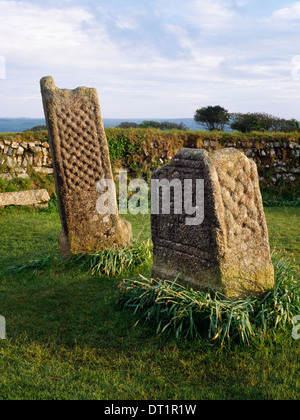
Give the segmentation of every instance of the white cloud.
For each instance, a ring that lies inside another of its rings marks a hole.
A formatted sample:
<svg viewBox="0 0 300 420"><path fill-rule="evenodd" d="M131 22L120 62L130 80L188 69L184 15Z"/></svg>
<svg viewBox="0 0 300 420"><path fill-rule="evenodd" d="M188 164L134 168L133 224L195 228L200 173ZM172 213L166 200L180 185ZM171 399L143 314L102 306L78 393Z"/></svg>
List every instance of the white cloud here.
<svg viewBox="0 0 300 420"><path fill-rule="evenodd" d="M190 18L197 22L202 28L210 32L217 33L221 32L230 28L235 22L237 17L236 12L232 7L232 2L225 0L218 0L213 2L210 0L192 0L190 7L190 12L189 14Z"/></svg>
<svg viewBox="0 0 300 420"><path fill-rule="evenodd" d="M232 7L234 3L230 0L216 0L213 2L209 0L192 0L190 5L192 10L196 10L204 16L211 19L214 17L218 20L219 19L223 19L230 18L234 15L234 11Z"/></svg>
<svg viewBox="0 0 300 420"><path fill-rule="evenodd" d="M295 2L289 7L278 9L274 11L270 19L274 19L280 21L288 21L299 20L300 18L300 2Z"/></svg>
<svg viewBox="0 0 300 420"><path fill-rule="evenodd" d="M217 55L205 53L197 46L197 41L191 39L188 33L181 26L161 25L160 29L162 38L168 33L173 34L177 45L171 45L169 49L181 47L190 51L190 56L187 60L180 56L170 59L160 50L159 41L155 36L151 37L141 29L136 17L142 18L144 12L138 11L130 16L120 12L115 15L114 24L123 34L124 30L135 30L136 42L140 35L144 36L142 49L137 42L129 47L125 44L121 33L115 40L110 34L105 20L109 15L104 13L97 17L84 7L74 7L70 4L62 8L41 6L23 1L0 1L1 14L0 19L0 27L1 53L8 61L21 68L49 69L49 71L74 68L74 72L70 73L70 78L83 69L87 70L89 77L100 80L113 86L124 84L137 89L136 81L142 81L143 85L150 85L153 80L156 86L171 80L180 80L188 75L190 83L194 80L198 81L205 77L204 72L217 67L224 57Z"/></svg>
<svg viewBox="0 0 300 420"><path fill-rule="evenodd" d="M137 21L133 18L129 16L123 15L118 15L116 21L116 26L121 29L135 29L139 27L139 25Z"/></svg>
<svg viewBox="0 0 300 420"><path fill-rule="evenodd" d="M231 29L233 25L236 26L236 16L237 18L236 4L231 0L185 0L184 2L181 0L157 0L158 4L158 8L160 11L160 15L162 18L170 16L180 17L181 24L184 23L192 28L197 28L203 31L205 35L211 35L218 34Z"/></svg>
<svg viewBox="0 0 300 420"><path fill-rule="evenodd" d="M42 110L38 82L40 77L51 74L60 87L76 87L80 84L97 87L107 117L145 117L149 116L174 117L192 116L195 109L201 105L219 103L227 108L239 111L238 105L248 107L248 97L255 104L255 96L271 106L280 106L281 102L273 99L280 98L287 92L292 104L293 96L298 101L297 87L291 77L291 57L300 54L298 47L298 32L277 31L281 21L289 22L290 16L296 16L300 2L294 3L291 7L275 10L273 15L268 8L268 15L272 20L269 24L259 21L263 18L258 7L256 16L245 13L257 1L239 0L166 0L96 1L33 1L0 0L0 56L5 57L7 64L7 80L0 80L1 93L0 116L14 111L18 116L30 112L31 116L42 115Z"/></svg>
<svg viewBox="0 0 300 420"><path fill-rule="evenodd" d="M71 7L63 9L53 8L47 8L23 1L19 2L13 1L0 1L0 27L1 53L7 60L24 66L29 64L38 66L42 64L61 65L84 63L85 58L91 58L94 51L91 41L91 35L98 42L102 42L107 52L112 46L105 32L99 26L93 34L89 34L89 27L95 27L95 21L93 15L84 8L78 7Z"/></svg>

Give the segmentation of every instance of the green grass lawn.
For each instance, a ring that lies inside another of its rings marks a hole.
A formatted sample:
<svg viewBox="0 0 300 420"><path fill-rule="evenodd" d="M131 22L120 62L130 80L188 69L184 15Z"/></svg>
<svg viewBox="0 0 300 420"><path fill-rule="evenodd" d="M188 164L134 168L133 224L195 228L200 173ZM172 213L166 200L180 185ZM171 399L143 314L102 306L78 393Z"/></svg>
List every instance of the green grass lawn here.
<svg viewBox="0 0 300 420"><path fill-rule="evenodd" d="M250 348L234 345L229 349L214 346L205 340L181 341L169 337L157 337L151 326L133 327L135 320L131 312L124 310L117 305L117 285L121 279L93 277L76 267L68 267L60 263L57 239L60 232L59 213L53 212L11 209L0 212L0 314L6 317L7 325L7 340L0 342L0 399L215 399L299 399L300 395L300 342L292 339L290 331L282 332L270 337L269 341ZM266 208L266 214L269 228L271 247L293 253L298 265L300 261L300 208ZM58 258L55 262L35 272L29 270L18 274L12 274L8 267L47 255ZM133 224L135 235L145 239L150 238L150 224L148 216L126 216Z"/></svg>

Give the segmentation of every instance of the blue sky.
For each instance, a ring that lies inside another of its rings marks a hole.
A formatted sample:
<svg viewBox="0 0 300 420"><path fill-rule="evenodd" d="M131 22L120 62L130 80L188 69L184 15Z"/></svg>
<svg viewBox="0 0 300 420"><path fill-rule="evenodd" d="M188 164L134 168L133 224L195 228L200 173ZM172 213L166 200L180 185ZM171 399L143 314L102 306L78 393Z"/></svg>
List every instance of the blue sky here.
<svg viewBox="0 0 300 420"><path fill-rule="evenodd" d="M231 112L266 112L287 118L300 118L300 36L300 1L264 0L77 0L4 0L0 0L0 93L0 117L42 117L43 113L39 87L39 78L51 74L60 88L75 88L81 85L96 87L99 93L103 118L192 118L196 109L209 105L222 105ZM4 59L6 64L5 80L3 70Z"/></svg>

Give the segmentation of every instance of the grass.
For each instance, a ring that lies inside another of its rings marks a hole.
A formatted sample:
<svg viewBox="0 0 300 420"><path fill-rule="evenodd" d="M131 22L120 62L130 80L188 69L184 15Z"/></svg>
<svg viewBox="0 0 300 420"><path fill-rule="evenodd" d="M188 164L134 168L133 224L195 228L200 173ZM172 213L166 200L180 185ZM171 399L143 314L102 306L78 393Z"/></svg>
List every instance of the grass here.
<svg viewBox="0 0 300 420"><path fill-rule="evenodd" d="M67 268L71 268L75 265L91 274L92 276L96 275L100 276L115 277L131 273L137 270L142 270L151 263L152 256L150 244L150 240L144 241L133 239L131 244L122 249L114 248L105 248L101 251L96 251L89 254L80 254L60 263ZM26 271L31 271L34 273L52 264L53 260L57 262L57 257L52 258L49 256L29 260L27 263L19 263L9 268L9 271L13 273L20 273Z"/></svg>
<svg viewBox="0 0 300 420"><path fill-rule="evenodd" d="M265 208L265 212L267 220L268 226L271 250L277 249L275 250L292 257L295 261L296 265L300 265L300 228L299 224L300 220L300 208L287 208L275 207L273 208Z"/></svg>
<svg viewBox="0 0 300 420"><path fill-rule="evenodd" d="M72 264L79 264L82 269L86 269L92 276L96 275L112 277L117 277L122 275L129 274L136 270L143 270L144 266L149 265L151 260L150 240L146 241L134 240L132 244L122 249L107 248L100 252L94 252L90 254L83 254L78 256L74 256L69 263Z"/></svg>
<svg viewBox="0 0 300 420"><path fill-rule="evenodd" d="M233 301L215 291L205 292L200 292L178 284L177 279L172 281L152 279L148 279L142 276L137 279L123 279L119 286L120 292L120 303L126 308L132 309L138 317L137 324L141 321L156 323L156 334L172 333L178 338L187 337L192 338L205 336L212 342L218 341L222 345L231 343L235 339L246 345L256 344L257 340L269 339L268 335L274 333L278 328L285 329L291 324L293 318L300 313L300 270L290 261L274 255L273 260L275 271L275 287L262 298L249 298Z"/></svg>
<svg viewBox="0 0 300 420"><path fill-rule="evenodd" d="M105 276L92 276L75 264L68 267L60 262L57 238L60 232L60 224L57 211L38 211L8 208L0 213L0 314L6 317L7 325L7 340L0 342L0 399L7 399L200 399L283 399L298 400L300 393L299 368L299 341L292 340L291 329L279 330L270 335L269 340L247 347L237 344L228 349L216 346L204 339L191 340L172 336L157 336L152 324L133 327L137 320L130 311L122 309L117 303L117 286L122 279ZM295 261L300 262L299 227L300 208L267 208L266 214L269 227L271 246L294 254ZM134 233L142 240L150 239L150 225L148 216L126 216L133 224ZM25 265L33 261L33 269L12 272L10 268L17 265ZM142 274L148 277L149 271L146 265ZM45 264L37 267L36 260L42 262L44 257ZM49 255L50 263L45 260Z"/></svg>
<svg viewBox="0 0 300 420"><path fill-rule="evenodd" d="M15 178L9 181L8 180L4 180L0 178L0 193L22 191L38 189L46 189L51 196L55 196L55 189L53 175L49 175L37 173L32 170L28 170L29 176L30 174L30 179Z"/></svg>

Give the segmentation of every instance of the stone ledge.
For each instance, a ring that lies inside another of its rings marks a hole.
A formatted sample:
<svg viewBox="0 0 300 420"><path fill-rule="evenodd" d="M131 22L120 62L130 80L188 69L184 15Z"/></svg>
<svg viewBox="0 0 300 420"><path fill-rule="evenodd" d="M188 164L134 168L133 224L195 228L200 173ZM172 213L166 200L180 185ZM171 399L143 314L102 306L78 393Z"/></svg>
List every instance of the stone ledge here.
<svg viewBox="0 0 300 420"><path fill-rule="evenodd" d="M43 207L48 207L48 201L51 199L46 189L39 189L41 190L24 191L16 192L0 193L0 207L11 206L11 205L20 206L31 206L40 208Z"/></svg>

